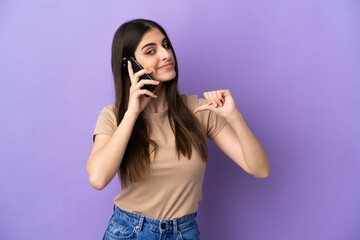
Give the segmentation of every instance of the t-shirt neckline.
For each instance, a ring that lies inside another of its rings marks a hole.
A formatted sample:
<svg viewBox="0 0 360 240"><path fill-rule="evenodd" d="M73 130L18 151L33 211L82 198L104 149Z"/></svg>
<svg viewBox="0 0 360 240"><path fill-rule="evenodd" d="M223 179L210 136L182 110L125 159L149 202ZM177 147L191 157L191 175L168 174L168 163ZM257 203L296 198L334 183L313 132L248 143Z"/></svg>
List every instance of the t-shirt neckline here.
<svg viewBox="0 0 360 240"><path fill-rule="evenodd" d="M165 110L161 112L151 112L144 110L144 113L149 116L153 118L162 117L166 116L168 112L168 109Z"/></svg>

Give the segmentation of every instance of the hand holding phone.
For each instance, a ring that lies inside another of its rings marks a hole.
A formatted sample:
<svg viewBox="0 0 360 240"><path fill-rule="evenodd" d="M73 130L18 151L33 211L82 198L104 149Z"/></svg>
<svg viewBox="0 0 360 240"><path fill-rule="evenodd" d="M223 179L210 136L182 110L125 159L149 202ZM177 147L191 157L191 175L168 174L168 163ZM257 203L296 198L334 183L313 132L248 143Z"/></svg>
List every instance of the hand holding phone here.
<svg viewBox="0 0 360 240"><path fill-rule="evenodd" d="M123 69L130 79L130 77L128 71L128 61L130 61L134 72L135 73L143 69L143 67L136 61L134 57L126 57L123 64ZM152 92L153 92L156 86L157 85L146 84L140 89L146 89ZM139 77L139 81L143 79L148 79L153 80L149 74L145 74ZM148 97L150 96L146 95L144 96Z"/></svg>

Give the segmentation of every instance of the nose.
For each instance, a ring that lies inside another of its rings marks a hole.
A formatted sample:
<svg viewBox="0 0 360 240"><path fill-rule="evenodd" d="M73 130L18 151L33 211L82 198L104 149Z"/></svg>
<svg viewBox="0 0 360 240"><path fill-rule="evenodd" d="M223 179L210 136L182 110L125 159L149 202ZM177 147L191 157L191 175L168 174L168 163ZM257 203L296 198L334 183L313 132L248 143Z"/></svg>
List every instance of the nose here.
<svg viewBox="0 0 360 240"><path fill-rule="evenodd" d="M170 50L163 47L162 46L160 52L159 50L159 55L161 59L162 60L166 60L170 58Z"/></svg>

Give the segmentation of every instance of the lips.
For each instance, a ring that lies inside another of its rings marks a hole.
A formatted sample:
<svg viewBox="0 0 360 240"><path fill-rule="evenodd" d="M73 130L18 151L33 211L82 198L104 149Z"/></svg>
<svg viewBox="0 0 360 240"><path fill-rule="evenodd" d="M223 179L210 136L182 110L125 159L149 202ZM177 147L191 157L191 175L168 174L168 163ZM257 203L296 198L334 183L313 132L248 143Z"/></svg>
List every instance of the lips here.
<svg viewBox="0 0 360 240"><path fill-rule="evenodd" d="M171 68L173 65L173 63L169 63L165 64L159 67L158 69L164 69Z"/></svg>

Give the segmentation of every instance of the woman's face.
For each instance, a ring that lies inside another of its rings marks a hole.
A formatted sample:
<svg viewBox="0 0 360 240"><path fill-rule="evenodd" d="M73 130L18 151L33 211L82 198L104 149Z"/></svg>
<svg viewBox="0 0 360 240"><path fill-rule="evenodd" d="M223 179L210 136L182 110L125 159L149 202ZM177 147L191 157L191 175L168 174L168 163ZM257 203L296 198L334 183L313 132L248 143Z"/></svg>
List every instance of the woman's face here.
<svg viewBox="0 0 360 240"><path fill-rule="evenodd" d="M155 80L162 82L167 81L174 79L176 75L175 68L175 63L174 56L173 52L168 43L169 43L168 39L163 35L159 29L155 28L152 28L144 34L142 39L137 47L135 51L135 58L144 69L152 70L151 77Z"/></svg>

